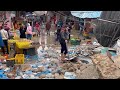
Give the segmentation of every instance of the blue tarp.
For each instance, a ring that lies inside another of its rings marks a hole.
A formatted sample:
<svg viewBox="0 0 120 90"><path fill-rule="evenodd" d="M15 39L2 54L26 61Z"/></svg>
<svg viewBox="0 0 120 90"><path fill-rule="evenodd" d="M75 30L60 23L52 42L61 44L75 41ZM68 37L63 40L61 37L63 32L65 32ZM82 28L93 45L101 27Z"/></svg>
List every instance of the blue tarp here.
<svg viewBox="0 0 120 90"><path fill-rule="evenodd" d="M74 16L81 18L99 18L102 12L103 11L71 11L71 14Z"/></svg>

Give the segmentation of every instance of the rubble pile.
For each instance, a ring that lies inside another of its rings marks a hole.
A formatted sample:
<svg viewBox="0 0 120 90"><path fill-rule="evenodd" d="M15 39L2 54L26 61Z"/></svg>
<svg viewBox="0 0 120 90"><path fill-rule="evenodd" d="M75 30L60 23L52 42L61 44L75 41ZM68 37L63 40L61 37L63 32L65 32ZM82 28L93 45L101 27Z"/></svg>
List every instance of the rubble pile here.
<svg viewBox="0 0 120 90"><path fill-rule="evenodd" d="M110 79L115 78L119 78L120 77L120 73L119 66L118 67L116 63L119 62L119 57L117 57L109 55L109 57L107 55L107 49L94 42L91 44L84 43L80 45L76 46L68 47L68 56L65 58L68 58L68 61L65 63L60 63L59 59L60 57L60 46L59 48L57 47L51 46L44 49L41 47L38 48L38 55L32 56L25 56L25 64L19 65L15 64L15 66L13 67L6 67L6 65L1 63L0 66L0 78L3 79L96 79L100 78L100 75L98 74L98 70L101 74L103 79L104 78L108 78ZM114 59L113 61L109 58L110 57Z"/></svg>
<svg viewBox="0 0 120 90"><path fill-rule="evenodd" d="M110 58L108 56L100 54L97 54L93 56L92 59L96 66L100 72L103 78L111 79L115 79L120 78L120 69L115 65L116 64L112 62L114 61L110 60Z"/></svg>
<svg viewBox="0 0 120 90"><path fill-rule="evenodd" d="M80 74L81 75L83 75L79 73L82 73L86 68L88 64L88 67L90 63L86 64L82 63L82 61L78 60L80 61L74 62L69 61L66 63L60 63L58 59L56 58L50 57L52 58L45 58L43 59L30 62L26 62L25 64L20 65L16 65L12 68L13 67L6 67L6 65L2 64L1 63L0 69L2 70L0 74L4 76L1 76L1 78L17 79L78 79ZM91 73L93 73L92 71Z"/></svg>

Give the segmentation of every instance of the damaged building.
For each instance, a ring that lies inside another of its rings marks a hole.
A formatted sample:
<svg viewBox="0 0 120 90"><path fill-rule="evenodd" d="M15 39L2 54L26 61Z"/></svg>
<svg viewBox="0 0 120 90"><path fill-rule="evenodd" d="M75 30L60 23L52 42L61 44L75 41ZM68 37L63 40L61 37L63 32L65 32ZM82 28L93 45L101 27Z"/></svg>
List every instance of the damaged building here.
<svg viewBox="0 0 120 90"><path fill-rule="evenodd" d="M120 22L119 19L120 21L120 12L118 11L103 11L100 18L98 20L97 18L96 24L97 26L95 30L95 34L97 39L100 44L106 47L110 47L114 46L114 45L119 38L120 34L120 24L119 26Z"/></svg>

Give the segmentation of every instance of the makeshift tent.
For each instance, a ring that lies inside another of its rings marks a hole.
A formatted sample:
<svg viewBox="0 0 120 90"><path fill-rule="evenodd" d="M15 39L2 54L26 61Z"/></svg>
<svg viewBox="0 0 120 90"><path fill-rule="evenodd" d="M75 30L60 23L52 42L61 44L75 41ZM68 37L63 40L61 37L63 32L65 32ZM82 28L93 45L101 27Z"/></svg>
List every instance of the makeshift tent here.
<svg viewBox="0 0 120 90"><path fill-rule="evenodd" d="M76 17L79 17L80 19L79 20L80 21L80 26L83 30L84 26L86 26L87 24L90 24L85 22L87 22L90 21L91 22L91 20L99 18L101 14L101 11L71 11L71 14ZM91 23L91 25L94 23ZM89 28L87 27L87 28ZM85 23L86 23L86 24Z"/></svg>

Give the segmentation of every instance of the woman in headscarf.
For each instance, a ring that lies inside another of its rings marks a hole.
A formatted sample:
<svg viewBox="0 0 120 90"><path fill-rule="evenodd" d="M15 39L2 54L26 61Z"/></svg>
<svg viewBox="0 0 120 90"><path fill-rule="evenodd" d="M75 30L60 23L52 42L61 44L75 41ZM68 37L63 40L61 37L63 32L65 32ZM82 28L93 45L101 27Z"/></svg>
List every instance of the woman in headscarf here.
<svg viewBox="0 0 120 90"><path fill-rule="evenodd" d="M32 35L33 31L32 33L32 26L31 28L30 23L28 23L26 34L27 34L27 39L30 39L31 41Z"/></svg>

